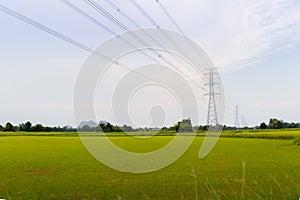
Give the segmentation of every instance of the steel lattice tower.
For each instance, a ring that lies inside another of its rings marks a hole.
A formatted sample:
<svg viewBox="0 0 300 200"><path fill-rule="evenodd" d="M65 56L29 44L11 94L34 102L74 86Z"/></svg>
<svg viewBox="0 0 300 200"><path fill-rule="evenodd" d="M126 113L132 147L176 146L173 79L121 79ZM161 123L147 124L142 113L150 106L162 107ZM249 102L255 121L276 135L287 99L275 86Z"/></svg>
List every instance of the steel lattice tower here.
<svg viewBox="0 0 300 200"><path fill-rule="evenodd" d="M211 69L208 69L208 73L204 74L204 75L208 77L207 81L208 82L203 85L208 88L208 92L204 94L204 95L209 97L208 104L207 122L207 126L211 126L218 125L218 118L216 102L215 97L220 95L220 93L215 92L215 85L217 85L221 84L214 81L214 77L215 75L219 75L216 71L215 73L213 68L209 68Z"/></svg>
<svg viewBox="0 0 300 200"><path fill-rule="evenodd" d="M239 125L240 127L239 122L239 109L238 105L236 105L235 110L235 125L236 129L239 129Z"/></svg>

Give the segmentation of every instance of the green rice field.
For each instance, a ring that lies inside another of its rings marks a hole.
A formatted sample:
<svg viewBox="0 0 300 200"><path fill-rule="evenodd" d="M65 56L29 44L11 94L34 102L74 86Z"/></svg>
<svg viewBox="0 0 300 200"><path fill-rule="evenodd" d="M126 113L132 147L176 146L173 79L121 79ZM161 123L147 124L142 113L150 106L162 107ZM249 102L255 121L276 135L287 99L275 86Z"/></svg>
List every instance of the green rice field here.
<svg viewBox="0 0 300 200"><path fill-rule="evenodd" d="M212 152L205 159L199 159L198 154L204 137L196 137L188 151L179 159L171 165L158 171L149 173L135 174L120 172L106 166L92 157L84 147L75 133L67 134L28 134L15 133L16 137L6 133L0 137L0 198L9 199L300 199L300 147L295 138L300 137L300 132L296 131L276 132L224 132L224 137L220 138ZM109 139L122 148L135 152L143 152L152 151L165 145L171 140L173 136L154 136L149 139L115 136ZM290 136L286 138L281 136Z"/></svg>

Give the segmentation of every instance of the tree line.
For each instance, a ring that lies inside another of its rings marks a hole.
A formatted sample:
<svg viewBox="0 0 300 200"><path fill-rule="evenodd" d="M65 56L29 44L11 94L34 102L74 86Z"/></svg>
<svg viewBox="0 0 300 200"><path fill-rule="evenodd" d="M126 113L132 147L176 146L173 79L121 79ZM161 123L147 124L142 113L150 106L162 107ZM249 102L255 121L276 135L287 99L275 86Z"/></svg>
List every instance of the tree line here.
<svg viewBox="0 0 300 200"><path fill-rule="evenodd" d="M264 122L261 123L259 127L256 128L265 129L277 129L294 128L300 128L300 123L296 123L292 122L291 123L287 122L282 121L284 120L275 119L277 118L272 118L268 121L270 122L267 124Z"/></svg>
<svg viewBox="0 0 300 200"><path fill-rule="evenodd" d="M79 131L86 132L95 132L99 131L108 132L134 132L153 131L157 131L159 130L164 131L181 132L204 131L208 129L208 126L192 126L190 118L177 122L175 125L169 127L157 128L150 128L146 127L134 128L128 125L119 126L110 124L109 122L101 123L97 125L92 127L88 125L83 125L82 127L74 128L69 126L59 127L61 126L54 127L44 126L41 124L32 125L30 121L25 122L27 123L22 123L15 127L12 123L8 122L4 126L0 125L0 131L7 132L14 132L18 131L23 132L75 132ZM259 126L251 127L243 127L238 129L275 129L296 128L300 128L300 123L288 122L274 118L270 118L269 123L262 122ZM224 125L222 130L236 130L238 127L232 127Z"/></svg>
<svg viewBox="0 0 300 200"><path fill-rule="evenodd" d="M60 127L61 126L54 127L44 126L41 124L31 125L33 124L29 121L25 122L27 123L22 123L18 125L20 126L13 126L12 123L8 122L7 122L5 126L0 125L0 131L7 132L18 132L16 131L25 132L76 132L77 130L73 128L68 126Z"/></svg>

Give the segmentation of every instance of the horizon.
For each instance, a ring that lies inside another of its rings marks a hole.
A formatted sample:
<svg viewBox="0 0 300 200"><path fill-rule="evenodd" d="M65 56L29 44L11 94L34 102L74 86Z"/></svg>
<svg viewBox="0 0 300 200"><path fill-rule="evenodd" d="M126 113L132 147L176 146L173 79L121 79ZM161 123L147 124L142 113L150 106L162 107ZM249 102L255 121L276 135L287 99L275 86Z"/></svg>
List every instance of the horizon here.
<svg viewBox="0 0 300 200"><path fill-rule="evenodd" d="M58 127L65 128L63 127L80 128L84 126L84 125L88 125L89 127L93 127L95 126L90 126L89 123L92 123L97 125L98 127L100 124L104 124L108 123L114 126L122 127L123 126L131 126L127 124L121 124L123 125L118 124L114 124L110 122L105 120L101 120L97 122L92 120L88 120L82 121L76 126L72 126L68 124L62 125L64 126L56 125L48 125L40 123L32 123L32 121L28 120L27 121L18 123L19 124L14 124L10 122L9 121L3 124L0 124L0 126L5 127L6 123L10 123L14 126L18 126L27 122L29 122L33 125L32 126L38 125L42 125L44 127ZM259 127L260 124L264 123L267 125L268 125L271 119L276 119L278 118L270 118L269 120L260 122L256 125L252 126L241 126L237 127L233 125L233 126L228 125L226 124L222 124L222 126L226 126L228 128L241 128L239 129L250 128L248 129ZM161 129L167 127L165 128L169 128L175 125L185 119L182 119L182 120L175 122L170 126L159 127L153 126L155 127L146 127L148 126L140 127L131 127L135 129L142 128L151 128L149 129L157 128ZM300 122L292 121L285 121L281 119L278 119L280 121L284 121L282 122L291 124L293 123L297 124L300 124ZM196 127L200 126L204 127L208 125L205 124L192 124L192 127Z"/></svg>

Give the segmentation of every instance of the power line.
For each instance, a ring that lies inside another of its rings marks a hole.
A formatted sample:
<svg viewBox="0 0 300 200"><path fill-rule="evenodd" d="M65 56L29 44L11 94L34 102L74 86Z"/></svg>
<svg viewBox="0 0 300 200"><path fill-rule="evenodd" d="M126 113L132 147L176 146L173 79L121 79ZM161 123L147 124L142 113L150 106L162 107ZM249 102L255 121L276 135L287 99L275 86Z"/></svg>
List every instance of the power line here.
<svg viewBox="0 0 300 200"><path fill-rule="evenodd" d="M211 69L207 75L209 76L209 81L204 85L208 86L208 93L204 94L209 96L208 105L207 122L207 126L216 125L216 126L219 125L217 109L215 100L215 96L221 95L219 93L215 93L215 85L220 84L214 82L214 77L215 71L214 73ZM186 36L184 32L164 6L160 2L159 0L156 0L159 6L165 14L173 24L180 33L184 36L188 43L194 50L199 56L203 58L202 54L199 51L194 45ZM204 58L204 60L206 64L206 60Z"/></svg>
<svg viewBox="0 0 300 200"><path fill-rule="evenodd" d="M0 5L0 10L5 13L22 21L37 28L46 32L53 36L65 41L86 51L88 52L92 52L92 49L70 38L50 28L35 21L23 15L8 8L2 5ZM104 55L103 56L104 58Z"/></svg>
<svg viewBox="0 0 300 200"><path fill-rule="evenodd" d="M0 5L0 10L5 13L22 21L43 31L48 33L53 36L69 43L84 50L97 56L108 61L114 60L98 52L94 51L90 48L85 45L74 40L52 29L33 20L28 17L25 16L4 6ZM127 70L131 70L132 69L128 66L122 63L115 61L111 63ZM187 93L186 92L176 88L172 88L177 91L188 96L191 96L191 94ZM148 80L153 80L143 74L136 72L139 76L143 77ZM199 99L201 98L197 97L195 98ZM218 122L217 119L216 122Z"/></svg>
<svg viewBox="0 0 300 200"><path fill-rule="evenodd" d="M214 85L215 85L219 83L214 83L213 78L214 78L213 75L209 74L210 78L208 79L212 80L212 83L209 84L209 93L211 94L206 94L210 96L209 100L208 119L208 125L211 121L215 121L216 124L218 124L218 119L216 109L215 99L214 96L219 95L219 94L212 92L214 89ZM157 0L156 1L165 14L170 20L174 25L179 32L183 34L190 45L198 54L201 58L202 57L201 53L199 51L190 40L186 37L184 32L164 6L159 2L161 1ZM155 22L155 20L148 15L144 10L141 5L140 5L134 0L130 0L130 1L138 10L141 14L149 20L152 24L153 25L159 29L159 25ZM176 48L178 49L176 44L172 41L171 41ZM215 119L213 119L213 116L215 116ZM109 1L111 0L107 0L105 1Z"/></svg>
<svg viewBox="0 0 300 200"><path fill-rule="evenodd" d="M137 23L124 12L115 4L111 1L109 0L105 0L107 3L119 13L129 21L135 26L139 28L141 28Z"/></svg>
<svg viewBox="0 0 300 200"><path fill-rule="evenodd" d="M139 3L134 0L129 0L134 7L146 18L150 21L150 24L151 22L153 26L160 30L160 28L158 24L159 23L156 23L154 19L147 13ZM170 37L168 37L164 31L161 31L161 32L167 40L171 43L172 43L172 44L183 56L187 58L187 56L178 46Z"/></svg>
<svg viewBox="0 0 300 200"><path fill-rule="evenodd" d="M5 13L22 21L30 25L47 33L53 36L73 45L80 48L81 49L93 54L101 58L110 62L114 60L113 59L96 51L94 51L90 48L85 45L74 40L52 29L33 20L17 12L2 5L0 5L0 10ZM111 64L113 64L128 70L129 71L132 69L128 66L122 63L115 61ZM138 74L148 79L149 81L149 78L142 74Z"/></svg>
<svg viewBox="0 0 300 200"><path fill-rule="evenodd" d="M189 44L198 55L203 58L202 54L199 51L194 45L186 36L186 35L182 29L176 22L176 21L167 10L159 0L155 0L159 6L165 14L173 24L176 28L185 38ZM207 61L204 58L205 62Z"/></svg>
<svg viewBox="0 0 300 200"><path fill-rule="evenodd" d="M148 46L146 42L141 39L134 34L129 32L129 28L117 19L112 15L104 8L94 1L92 0L84 0L87 4L93 8L101 14L107 19L110 21L122 30L128 32L132 37L134 39L138 41L145 46ZM158 57L162 58L162 55L161 55L155 51L153 51Z"/></svg>
<svg viewBox="0 0 300 200"><path fill-rule="evenodd" d="M154 42L159 46L165 49L165 47L159 42L149 34L143 29L130 17L124 12L115 4L111 1L109 0L105 0L109 5L124 17L129 21L137 28L141 29L142 32ZM175 59L183 65L187 65L180 59L179 59L172 54L171 54L174 59ZM193 65L192 67L195 69L195 68ZM148 13L143 12L146 14ZM156 24L155 21L154 23ZM152 19L151 21L153 21Z"/></svg>
<svg viewBox="0 0 300 200"><path fill-rule="evenodd" d="M148 15L146 11L142 8L142 6L138 4L135 0L129 0L134 7L146 18L151 22L153 26L159 29L160 28L159 26L150 15Z"/></svg>
<svg viewBox="0 0 300 200"><path fill-rule="evenodd" d="M94 1L92 0L84 0L86 3L97 11L107 19L120 28L125 31L129 31L128 27L121 22L112 15L104 8ZM191 79L190 79L177 67L171 62L165 58L159 53L152 48L148 48L155 54L160 58L169 65L171 66L181 73L186 79L191 81L196 85L199 87L200 85L196 82ZM138 41L145 46L149 46L146 42L141 39L134 34L129 32L130 36L134 39ZM164 34L165 34L162 30L161 32Z"/></svg>
<svg viewBox="0 0 300 200"><path fill-rule="evenodd" d="M128 66L122 63L113 60L113 59L98 52L93 50L85 45L74 40L56 31L29 18L17 12L2 5L0 5L0 11L1 11L28 24L51 35L83 50L89 53L91 53L98 57L108 61L110 62L113 61L112 63L113 64L129 71L133 70ZM139 76L143 77L148 80L153 81L152 79L138 72L134 71L134 73L138 74ZM171 88L179 92L188 96L192 96L190 94L180 90L180 89L175 88ZM195 98L199 99L201 98L197 97Z"/></svg>
<svg viewBox="0 0 300 200"><path fill-rule="evenodd" d="M84 0L84 2L85 2L96 10L109 20L113 23L119 27L124 31L128 31L129 30L127 26L126 28L126 25L122 24L121 22L108 12L101 6L99 4L92 0Z"/></svg>
<svg viewBox="0 0 300 200"><path fill-rule="evenodd" d="M134 34L130 32L128 27L122 23L107 11L101 6L99 4L92 0L84 0L86 3L97 11L107 19L110 21L122 30L129 33L130 36L134 39L138 41L145 46L148 46L147 43L138 37ZM154 53L160 58L162 58L162 55L153 50L153 54Z"/></svg>
<svg viewBox="0 0 300 200"><path fill-rule="evenodd" d="M117 10L118 14L119 13L129 21L137 28L141 29L142 32L146 35L159 46L163 48L164 48L158 41L149 34L140 26L130 17L124 12L115 4L111 1L109 0L105 0L113 9Z"/></svg>
<svg viewBox="0 0 300 200"><path fill-rule="evenodd" d="M111 29L106 26L94 18L92 17L88 14L79 8L77 7L69 1L67 0L59 0L67 6L69 7L81 15L85 17L91 21L95 24L103 29L109 33L113 35L117 35L118 34Z"/></svg>
<svg viewBox="0 0 300 200"><path fill-rule="evenodd" d="M134 48L142 54L151 60L155 62L158 62L155 59L150 56L140 49L138 49L130 42L121 37L115 32L111 29L100 22L85 12L81 9L76 6L67 0L61 0L64 4L72 9L76 12L85 17L92 22L109 33L110 34L117 37L118 38L131 47Z"/></svg>
<svg viewBox="0 0 300 200"><path fill-rule="evenodd" d="M188 57L185 52L181 50L175 42L163 31L161 31L159 24L149 15L137 1L133 0L129 0L130 3L138 10L141 15L148 19L153 26L157 28L160 32L175 48L186 58L188 58ZM189 39L188 40L184 34L183 35L186 39L187 40L198 54L203 58L203 56L198 51L193 44L191 44L191 42ZM201 87L201 86L191 79L187 79L190 80L199 87ZM191 65L193 69L197 71L197 67L193 65ZM204 58L204 63L205 62L208 67L209 65L205 59ZM177 58L173 56L176 60L178 60ZM181 62L182 63L180 59L179 62Z"/></svg>
<svg viewBox="0 0 300 200"><path fill-rule="evenodd" d="M147 46L145 42L141 39L129 31L129 28L117 19L112 15L105 9L97 3L95 1L91 0L84 0L84 2L88 4L90 6L107 19L122 30L122 31L129 32L129 33L132 38L138 41L142 44L146 46ZM161 57L161 55L157 53L156 53L158 57Z"/></svg>
<svg viewBox="0 0 300 200"><path fill-rule="evenodd" d="M169 42L172 43L172 44L185 58L189 58L188 57L178 46L163 30L162 32L159 26L155 21L143 8L143 7L134 0L129 0L134 7L145 17L151 22L154 27L156 27ZM191 79L187 79L189 80L193 82L193 83L199 87L202 87L199 84ZM198 71L197 70L196 66L192 65L191 65L194 69L194 70ZM179 61L181 62L180 59Z"/></svg>
<svg viewBox="0 0 300 200"><path fill-rule="evenodd" d="M134 39L138 41L145 46L149 46L146 42L141 39L134 34L130 32L129 31L128 27L122 23L112 15L104 8L94 1L92 0L84 0L85 2L101 14L106 18L124 31L125 31L129 32L130 36ZM168 60L164 58L161 54L155 51L154 49L150 48L149 48L150 50L169 65L175 68L183 74L185 74L180 70L172 63Z"/></svg>
<svg viewBox="0 0 300 200"><path fill-rule="evenodd" d="M181 28L176 22L169 12L167 10L160 2L161 1L157 0L156 1L165 14L165 15L169 16L168 17L175 26L179 32L180 31L183 35L184 33L184 32Z"/></svg>

